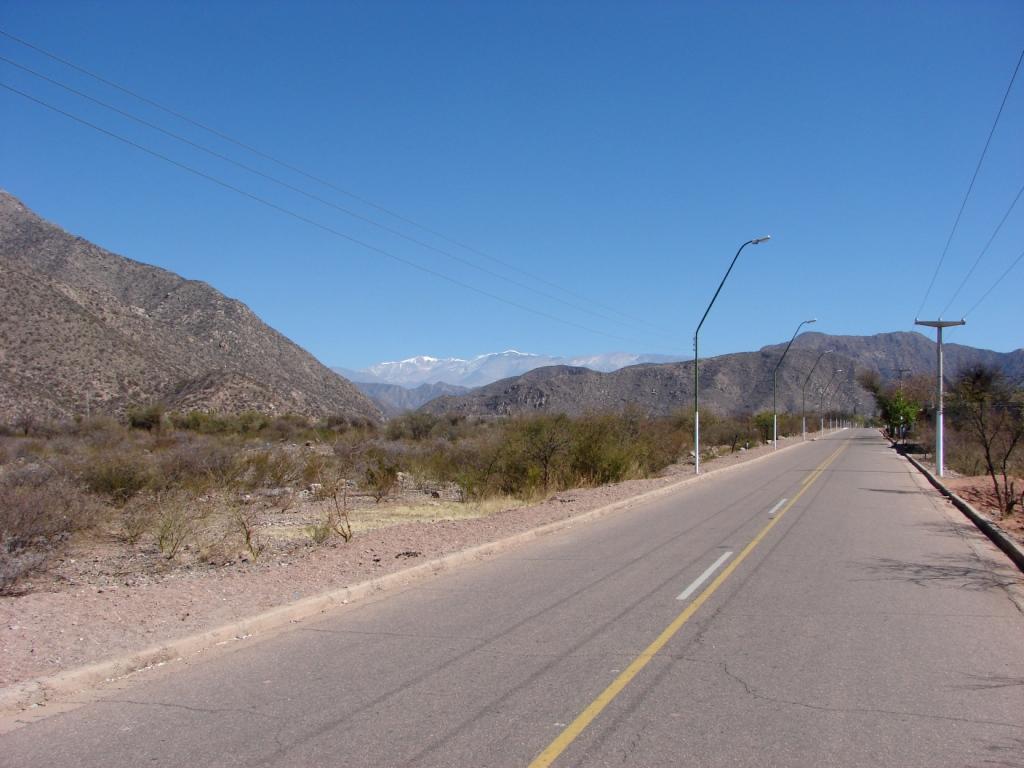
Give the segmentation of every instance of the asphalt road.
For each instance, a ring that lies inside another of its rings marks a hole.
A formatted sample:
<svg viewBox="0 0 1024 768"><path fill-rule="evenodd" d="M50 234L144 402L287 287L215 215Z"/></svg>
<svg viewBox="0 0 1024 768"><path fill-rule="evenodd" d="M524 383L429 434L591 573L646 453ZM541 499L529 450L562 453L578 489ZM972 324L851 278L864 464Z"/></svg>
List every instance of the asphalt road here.
<svg viewBox="0 0 1024 768"><path fill-rule="evenodd" d="M558 534L246 646L174 670L0 737L2 766L575 766L1024 766L1024 614L1018 607L1020 576L996 550L948 511L946 504L871 430L847 430L718 477L712 476L661 499Z"/></svg>

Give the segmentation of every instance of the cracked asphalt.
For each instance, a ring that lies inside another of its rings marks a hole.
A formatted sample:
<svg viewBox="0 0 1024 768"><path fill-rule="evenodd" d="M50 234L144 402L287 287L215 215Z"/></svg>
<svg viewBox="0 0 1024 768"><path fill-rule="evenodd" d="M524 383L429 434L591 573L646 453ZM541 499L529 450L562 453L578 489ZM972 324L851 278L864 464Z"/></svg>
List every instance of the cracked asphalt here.
<svg viewBox="0 0 1024 768"><path fill-rule="evenodd" d="M527 766L561 736L554 766L1024 766L1024 588L1020 574L871 430L846 430L721 476L710 476L673 494L362 603L234 649L139 676L130 686L90 695L77 707L0 736L0 766ZM560 734L709 587L713 590L625 686L571 739ZM683 602L675 598L726 552L734 552L718 572ZM740 554L768 525L770 510L796 498L746 556ZM816 479L805 482L838 448L844 448Z"/></svg>

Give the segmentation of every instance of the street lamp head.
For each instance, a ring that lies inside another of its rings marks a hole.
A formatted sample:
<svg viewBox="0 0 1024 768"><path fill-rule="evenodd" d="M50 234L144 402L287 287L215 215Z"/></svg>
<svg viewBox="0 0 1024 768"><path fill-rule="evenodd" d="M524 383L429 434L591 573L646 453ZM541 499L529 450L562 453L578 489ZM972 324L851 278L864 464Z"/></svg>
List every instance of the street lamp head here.
<svg viewBox="0 0 1024 768"><path fill-rule="evenodd" d="M813 319L806 320L805 319L804 324L809 324L814 323L818 320L815 318Z"/></svg>
<svg viewBox="0 0 1024 768"><path fill-rule="evenodd" d="M759 237L752 240L751 239L751 243L756 245L767 241L771 239L771 235L764 235L766 236Z"/></svg>

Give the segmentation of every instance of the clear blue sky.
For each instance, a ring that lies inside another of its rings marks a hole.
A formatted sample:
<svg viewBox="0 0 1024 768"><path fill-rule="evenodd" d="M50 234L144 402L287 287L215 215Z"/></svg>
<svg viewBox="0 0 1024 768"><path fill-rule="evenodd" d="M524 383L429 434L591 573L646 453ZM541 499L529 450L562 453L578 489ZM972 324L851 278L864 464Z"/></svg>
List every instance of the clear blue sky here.
<svg viewBox="0 0 1024 768"><path fill-rule="evenodd" d="M211 283L328 363L353 367L420 354L466 356L509 348L559 355L619 350L690 353L693 330L740 242L768 232L772 242L746 249L701 333L702 355L747 350L787 339L800 319L818 317L817 330L848 335L910 330L1024 43L1024 2L821 3L507 3L31 2L0 0L1 28L321 177L587 299L557 294L604 316L589 314L451 260L169 139L0 62L0 80L357 239L487 292L576 324L539 316L423 273L242 197L0 90L0 184L42 215L110 250ZM922 316L932 318L943 309L1024 181L1024 79L1020 73L958 231ZM394 228L550 294L551 289L249 154L2 37L0 54ZM1005 351L1024 346L1023 262L948 340ZM965 312L1024 248L1023 199L946 317ZM650 325L618 319L612 309Z"/></svg>

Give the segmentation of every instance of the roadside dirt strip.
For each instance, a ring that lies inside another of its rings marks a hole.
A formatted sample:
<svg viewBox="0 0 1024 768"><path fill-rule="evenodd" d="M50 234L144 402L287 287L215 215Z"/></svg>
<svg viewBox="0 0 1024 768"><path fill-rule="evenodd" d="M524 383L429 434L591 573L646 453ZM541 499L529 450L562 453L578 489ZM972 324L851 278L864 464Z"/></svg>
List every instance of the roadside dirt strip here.
<svg viewBox="0 0 1024 768"><path fill-rule="evenodd" d="M21 724L0 737L0 763L23 768L223 767L507 766L564 768L694 766L713 768L796 766L935 768L1017 763L1024 731L1022 574L871 429L842 432L726 473L716 472L553 535L537 536L492 557L411 582L277 631L260 632L260 642L230 642L221 653L193 657L18 714Z"/></svg>
<svg viewBox="0 0 1024 768"><path fill-rule="evenodd" d="M302 599L205 631L155 644L139 651L8 686L0 690L0 733L22 724L84 703L85 699L75 694L116 683L123 685L129 677L151 669L182 661L199 654L207 654L282 631L295 624L349 604L488 557L522 545L537 538L568 529L673 493L686 486L770 460L790 451L813 445L813 441L795 441L743 461L716 467L714 463L706 464L703 473L569 517L479 545L467 548L421 564L362 582Z"/></svg>

